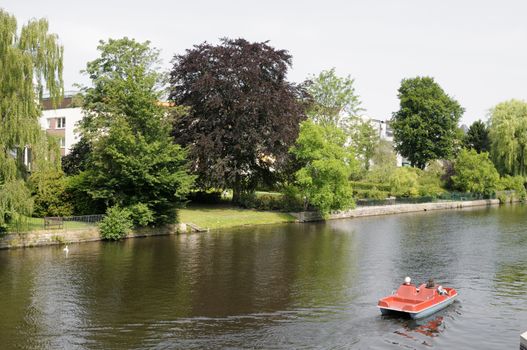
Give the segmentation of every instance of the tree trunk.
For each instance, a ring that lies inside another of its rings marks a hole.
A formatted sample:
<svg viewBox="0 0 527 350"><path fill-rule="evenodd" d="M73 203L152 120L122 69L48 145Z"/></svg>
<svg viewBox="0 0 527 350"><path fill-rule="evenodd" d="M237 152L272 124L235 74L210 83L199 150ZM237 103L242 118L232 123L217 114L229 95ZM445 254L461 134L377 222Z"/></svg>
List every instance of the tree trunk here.
<svg viewBox="0 0 527 350"><path fill-rule="evenodd" d="M239 175L236 175L235 177L235 181L233 185L233 192L232 203L235 204L239 204L240 202L242 192L242 188L241 181Z"/></svg>

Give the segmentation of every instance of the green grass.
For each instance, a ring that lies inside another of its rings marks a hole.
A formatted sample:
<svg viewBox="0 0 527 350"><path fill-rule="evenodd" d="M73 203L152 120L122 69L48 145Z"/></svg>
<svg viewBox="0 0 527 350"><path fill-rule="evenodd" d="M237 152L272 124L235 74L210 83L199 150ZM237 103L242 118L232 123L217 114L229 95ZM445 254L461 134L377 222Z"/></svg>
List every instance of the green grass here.
<svg viewBox="0 0 527 350"><path fill-rule="evenodd" d="M28 218L23 218L19 221L8 224L8 232L25 232L29 231L42 230L43 228L43 220L44 219L38 218L26 217Z"/></svg>
<svg viewBox="0 0 527 350"><path fill-rule="evenodd" d="M12 233L21 232L29 232L33 231L44 230L44 218L39 218L28 217L22 219L18 222L9 224L8 227L8 232ZM74 221L65 221L63 224L63 229L72 230L82 229L94 227L97 224L93 223L89 223ZM53 230L61 230L56 227L52 227Z"/></svg>
<svg viewBox="0 0 527 350"><path fill-rule="evenodd" d="M192 223L202 228L216 229L247 225L254 225L269 224L289 222L293 222L296 218L286 213L266 211L260 211L248 209L243 209L226 205L191 205L187 208L179 210L179 221L185 223Z"/></svg>

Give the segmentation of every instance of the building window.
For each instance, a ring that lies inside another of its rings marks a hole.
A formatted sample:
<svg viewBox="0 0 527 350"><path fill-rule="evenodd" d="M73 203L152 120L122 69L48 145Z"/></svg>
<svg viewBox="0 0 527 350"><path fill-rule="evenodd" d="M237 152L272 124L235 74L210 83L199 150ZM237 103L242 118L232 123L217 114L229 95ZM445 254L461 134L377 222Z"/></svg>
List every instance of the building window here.
<svg viewBox="0 0 527 350"><path fill-rule="evenodd" d="M56 127L57 129L61 129L65 128L66 122L66 118L64 117L59 117L61 118L57 118L57 123Z"/></svg>
<svg viewBox="0 0 527 350"><path fill-rule="evenodd" d="M60 137L59 140L59 144L61 148L65 148L65 139L64 137Z"/></svg>

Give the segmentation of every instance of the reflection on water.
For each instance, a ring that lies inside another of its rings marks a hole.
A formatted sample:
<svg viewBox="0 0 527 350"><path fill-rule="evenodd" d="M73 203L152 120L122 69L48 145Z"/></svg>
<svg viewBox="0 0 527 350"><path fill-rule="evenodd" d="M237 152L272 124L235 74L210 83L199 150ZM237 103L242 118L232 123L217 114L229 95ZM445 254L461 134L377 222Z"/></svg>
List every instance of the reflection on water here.
<svg viewBox="0 0 527 350"><path fill-rule="evenodd" d="M129 240L124 242L71 245L68 256L58 247L5 251L0 251L0 311L0 337L3 347L37 349L76 348L80 349L203 348L389 348L469 348L488 349L517 347L518 335L527 321L527 274L525 270L527 241L524 227L527 207L515 206L461 211L430 212L417 214L335 221L324 223L277 225L235 229L231 231ZM459 293L458 302L423 321L380 316L375 302L397 287L407 274L418 283L432 277L440 284L457 288Z"/></svg>

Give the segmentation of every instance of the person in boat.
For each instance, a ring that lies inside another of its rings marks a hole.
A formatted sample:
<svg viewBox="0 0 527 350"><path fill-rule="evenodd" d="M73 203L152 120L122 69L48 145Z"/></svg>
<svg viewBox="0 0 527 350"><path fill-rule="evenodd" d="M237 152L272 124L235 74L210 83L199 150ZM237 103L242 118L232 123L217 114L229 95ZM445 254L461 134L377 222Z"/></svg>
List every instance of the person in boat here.
<svg viewBox="0 0 527 350"><path fill-rule="evenodd" d="M407 276L406 278L405 276L404 283L402 284L406 285L410 285L411 281L411 278Z"/></svg>
<svg viewBox="0 0 527 350"><path fill-rule="evenodd" d="M447 292L440 284L437 288L437 292L441 295L446 295L447 293Z"/></svg>
<svg viewBox="0 0 527 350"><path fill-rule="evenodd" d="M426 286L426 288L430 288L431 289L435 287L435 283L433 279L431 278L430 278L427 283Z"/></svg>

